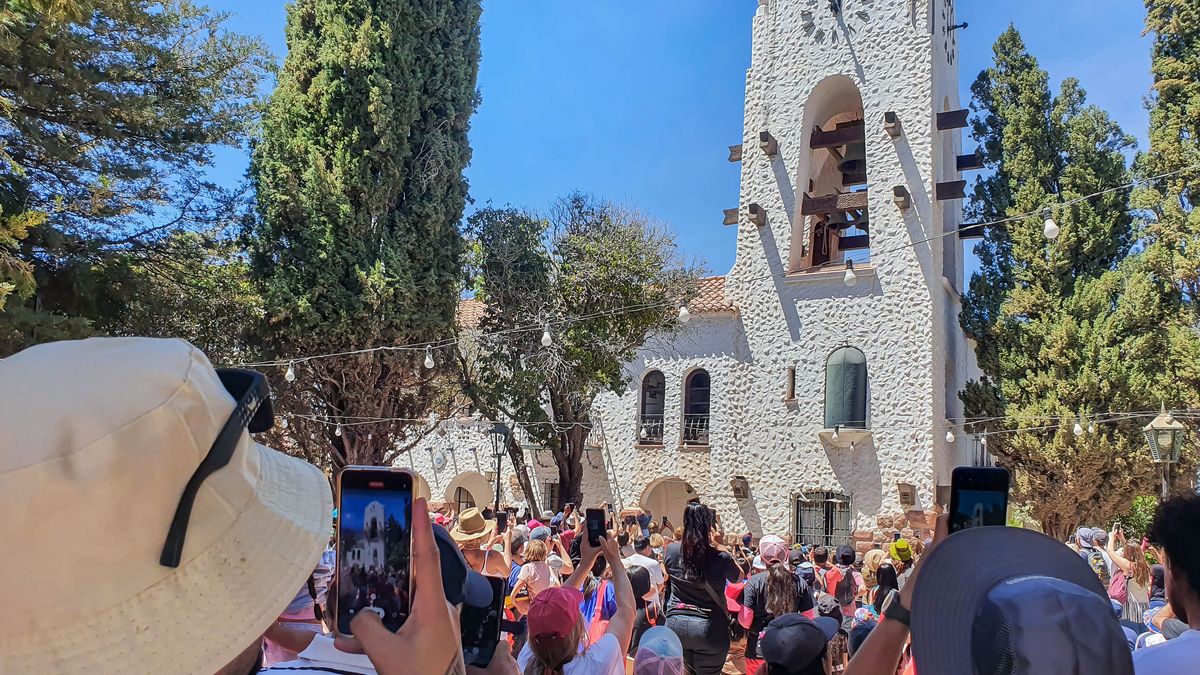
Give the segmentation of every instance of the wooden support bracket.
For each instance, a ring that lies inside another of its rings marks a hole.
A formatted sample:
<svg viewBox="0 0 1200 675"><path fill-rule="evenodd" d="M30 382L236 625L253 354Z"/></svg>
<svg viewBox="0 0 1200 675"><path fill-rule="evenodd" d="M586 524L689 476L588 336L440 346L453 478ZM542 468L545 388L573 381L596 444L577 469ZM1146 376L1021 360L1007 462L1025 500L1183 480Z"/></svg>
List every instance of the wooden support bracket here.
<svg viewBox="0 0 1200 675"><path fill-rule="evenodd" d="M869 239L869 235L862 235L844 236L839 238L838 245L838 249L843 251L867 249L870 247Z"/></svg>
<svg viewBox="0 0 1200 675"><path fill-rule="evenodd" d="M982 238L984 234L984 229L982 225L974 223L964 223L959 225L958 230L958 235L959 239L973 239Z"/></svg>
<svg viewBox="0 0 1200 675"><path fill-rule="evenodd" d="M728 161L732 163L740 162L742 160L743 152L743 145L741 144L729 146L729 150Z"/></svg>
<svg viewBox="0 0 1200 675"><path fill-rule="evenodd" d="M759 132L759 146L767 155L773 157L778 154L778 141L773 137L769 131L764 130Z"/></svg>
<svg viewBox="0 0 1200 675"><path fill-rule="evenodd" d="M814 197L805 194L802 201L801 215L820 215L841 212L861 210L867 208L868 202L868 191L860 191L849 193L837 193Z"/></svg>
<svg viewBox="0 0 1200 675"><path fill-rule="evenodd" d="M864 128L862 120L853 120L848 122L840 123L834 130L825 131L815 126L810 138L810 149L839 147L864 140Z"/></svg>
<svg viewBox="0 0 1200 675"><path fill-rule="evenodd" d="M906 186L893 186L893 200L899 210L908 210L911 206L911 196Z"/></svg>
<svg viewBox="0 0 1200 675"><path fill-rule="evenodd" d="M956 161L956 167L959 172L973 170L983 169L984 163L981 150L977 149L974 153L966 155L957 156Z"/></svg>
<svg viewBox="0 0 1200 675"><path fill-rule="evenodd" d="M723 210L723 225L736 225L739 221L739 210L737 207L732 209L727 209Z"/></svg>
<svg viewBox="0 0 1200 675"><path fill-rule="evenodd" d="M968 123L969 109L961 109L959 110L949 111L937 113L937 130L947 130L961 128L965 128Z"/></svg>
<svg viewBox="0 0 1200 675"><path fill-rule="evenodd" d="M966 180L958 180L952 181L940 182L936 184L936 200L948 200L961 199L965 197L965 192Z"/></svg>
<svg viewBox="0 0 1200 675"><path fill-rule="evenodd" d="M750 218L751 222L760 227L766 225L766 212L758 203L751 203L748 208Z"/></svg>
<svg viewBox="0 0 1200 675"><path fill-rule="evenodd" d="M889 111L884 113L884 121L883 126L886 133L893 138L897 138L902 135L902 127L898 116L895 112Z"/></svg>

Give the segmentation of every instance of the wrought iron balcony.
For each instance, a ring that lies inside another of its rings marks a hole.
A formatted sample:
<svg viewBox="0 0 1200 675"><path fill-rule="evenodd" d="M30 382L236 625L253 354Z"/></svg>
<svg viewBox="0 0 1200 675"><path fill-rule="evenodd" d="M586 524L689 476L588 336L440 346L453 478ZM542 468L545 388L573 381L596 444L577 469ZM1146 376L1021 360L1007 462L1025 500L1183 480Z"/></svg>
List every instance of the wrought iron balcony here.
<svg viewBox="0 0 1200 675"><path fill-rule="evenodd" d="M683 422L683 443L686 445L707 445L709 442L709 416L706 412L705 414L690 414L684 415Z"/></svg>
<svg viewBox="0 0 1200 675"><path fill-rule="evenodd" d="M657 414L653 415L642 415L640 419L640 425L638 431L638 443L643 444L662 444L663 440L663 436L664 418L662 414Z"/></svg>

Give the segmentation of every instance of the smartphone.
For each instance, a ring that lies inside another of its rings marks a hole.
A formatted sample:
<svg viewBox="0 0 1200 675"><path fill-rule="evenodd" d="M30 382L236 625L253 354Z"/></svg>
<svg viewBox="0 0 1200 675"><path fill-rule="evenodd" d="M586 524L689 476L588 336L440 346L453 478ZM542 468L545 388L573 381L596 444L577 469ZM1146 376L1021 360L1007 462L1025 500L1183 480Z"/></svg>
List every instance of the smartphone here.
<svg viewBox="0 0 1200 675"><path fill-rule="evenodd" d="M893 541L898 541L901 539L901 535L899 532L895 532L893 536Z"/></svg>
<svg viewBox="0 0 1200 675"><path fill-rule="evenodd" d="M986 468L958 467L953 470L951 482L949 532L953 533L967 528L983 526L1004 526L1006 522L1010 476L1008 470L1001 468Z"/></svg>
<svg viewBox="0 0 1200 675"><path fill-rule="evenodd" d="M662 525L664 526L668 525L668 520L667 516L663 516L662 519Z"/></svg>
<svg viewBox="0 0 1200 675"><path fill-rule="evenodd" d="M481 668L487 668L501 639L501 621L505 600L506 580L498 577L484 576L492 586L493 603L487 608L478 608L464 604L460 614L461 640L465 665Z"/></svg>
<svg viewBox="0 0 1200 675"><path fill-rule="evenodd" d="M338 512L336 547L336 563L337 595L335 599L336 628L342 635L350 635L350 622L359 612L370 611L379 615L385 627L393 633L402 626L410 611L410 565L413 476L406 470L387 467L348 466L339 473L337 482Z"/></svg>
<svg viewBox="0 0 1200 675"><path fill-rule="evenodd" d="M600 541L605 535L606 512L601 509L587 509L585 516L587 533L589 545L593 547L600 547Z"/></svg>
<svg viewBox="0 0 1200 675"><path fill-rule="evenodd" d="M496 513L497 529L497 534L502 534L507 530L508 518L509 515L507 511L500 511Z"/></svg>

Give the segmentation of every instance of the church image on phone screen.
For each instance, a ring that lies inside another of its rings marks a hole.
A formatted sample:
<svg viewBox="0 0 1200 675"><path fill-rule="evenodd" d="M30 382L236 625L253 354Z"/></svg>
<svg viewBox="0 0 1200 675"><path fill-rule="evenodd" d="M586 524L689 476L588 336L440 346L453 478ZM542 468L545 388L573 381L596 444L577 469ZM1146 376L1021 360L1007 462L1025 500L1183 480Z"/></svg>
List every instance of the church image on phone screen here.
<svg viewBox="0 0 1200 675"><path fill-rule="evenodd" d="M401 493L355 490L346 490L342 498L339 535L338 615L339 631L348 632L348 622L361 611L375 611L390 630L399 629L408 613L409 599L410 495Z"/></svg>

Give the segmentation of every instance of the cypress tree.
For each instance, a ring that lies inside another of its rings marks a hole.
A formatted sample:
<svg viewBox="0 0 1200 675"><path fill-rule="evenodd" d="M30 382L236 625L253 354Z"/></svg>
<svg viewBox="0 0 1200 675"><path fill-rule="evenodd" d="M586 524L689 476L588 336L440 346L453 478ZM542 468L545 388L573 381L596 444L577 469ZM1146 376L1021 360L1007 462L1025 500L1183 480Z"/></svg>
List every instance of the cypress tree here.
<svg viewBox="0 0 1200 675"><path fill-rule="evenodd" d="M261 287L267 316L261 331L264 351L281 358L444 339L453 333L464 246L458 228L468 191L463 171L471 156L467 135L470 118L477 105L476 80L479 56L479 0L299 0L289 8L286 35L289 52L263 120L263 134L253 153L251 173L258 194L258 214L248 234L254 277ZM291 441L309 457L331 452L334 463L387 463L393 459L393 442L403 423L354 424L354 418L424 418L435 397L435 373L421 368L424 352L397 351L297 363L295 382L278 384L283 408L323 420L292 418Z"/></svg>
<svg viewBox="0 0 1200 675"><path fill-rule="evenodd" d="M982 263L964 302L963 327L976 338L978 363L985 377L970 383L962 395L969 417L1005 416L1003 420L977 426L1006 431L989 437L988 449L1015 472L1015 497L1030 502L1031 512L1049 533L1059 536L1080 522L1109 519L1124 511L1133 495L1154 490L1155 475L1139 430L1145 418L1107 418L1108 411L1142 411L1157 407L1160 397L1170 402L1179 400L1179 391L1196 391L1194 377L1175 366L1197 352L1194 334L1181 333L1171 294L1149 273L1142 257L1128 257L1136 234L1126 191L1117 191L1068 205L1069 201L1128 182L1125 155L1135 144L1102 110L1088 104L1077 80L1067 78L1052 96L1047 77L1012 26L995 42L996 63L981 74L973 85L974 134L983 149L989 175L977 182L967 210L985 220L1037 214L991 227L977 249ZM1053 241L1044 236L1041 210L1048 207L1061 232ZM1172 369L1182 375L1172 385L1159 374ZM1077 422L1084 434L1073 433Z"/></svg>

